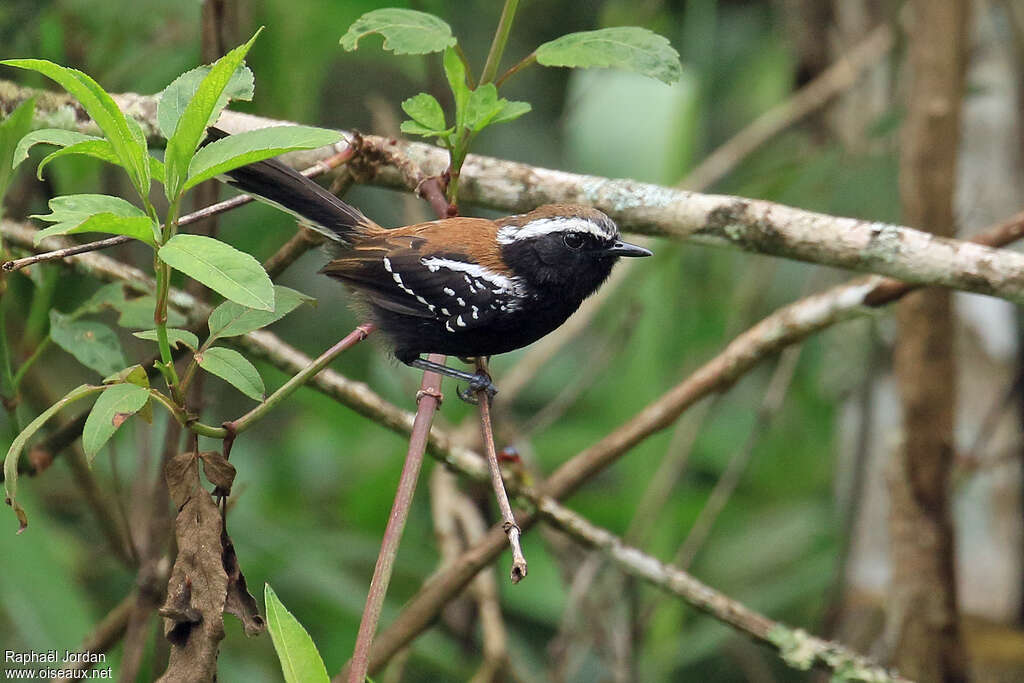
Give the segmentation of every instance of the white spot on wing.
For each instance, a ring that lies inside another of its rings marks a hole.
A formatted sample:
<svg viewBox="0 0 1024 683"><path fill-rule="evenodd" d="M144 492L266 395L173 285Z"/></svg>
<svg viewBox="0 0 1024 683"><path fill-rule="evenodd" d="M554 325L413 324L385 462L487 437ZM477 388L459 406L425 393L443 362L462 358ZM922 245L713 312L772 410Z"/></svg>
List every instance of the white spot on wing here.
<svg viewBox="0 0 1024 683"><path fill-rule="evenodd" d="M478 264L470 263L449 259L432 257L421 259L421 264L428 268L431 272L435 272L439 267L462 273L472 292L475 294L474 279L485 281L502 291L515 293L520 284L519 278L509 277L490 270Z"/></svg>
<svg viewBox="0 0 1024 683"><path fill-rule="evenodd" d="M461 315L459 315L456 319L456 325L460 327L466 327L466 324Z"/></svg>

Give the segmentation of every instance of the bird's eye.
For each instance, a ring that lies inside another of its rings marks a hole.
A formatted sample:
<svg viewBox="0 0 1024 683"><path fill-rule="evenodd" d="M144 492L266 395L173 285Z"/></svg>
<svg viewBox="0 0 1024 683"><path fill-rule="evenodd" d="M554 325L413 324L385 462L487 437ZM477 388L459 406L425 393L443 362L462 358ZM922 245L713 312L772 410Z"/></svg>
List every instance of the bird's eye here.
<svg viewBox="0 0 1024 683"><path fill-rule="evenodd" d="M566 233L563 237L563 242L568 249L579 250L584 245L584 237L577 233Z"/></svg>

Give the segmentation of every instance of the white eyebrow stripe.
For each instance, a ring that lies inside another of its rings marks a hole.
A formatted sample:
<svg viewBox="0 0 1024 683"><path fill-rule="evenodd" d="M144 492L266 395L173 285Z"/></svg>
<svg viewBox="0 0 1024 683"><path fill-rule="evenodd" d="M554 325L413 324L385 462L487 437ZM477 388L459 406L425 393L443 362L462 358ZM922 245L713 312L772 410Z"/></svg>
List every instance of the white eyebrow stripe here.
<svg viewBox="0 0 1024 683"><path fill-rule="evenodd" d="M501 244L507 245L521 240L533 238L553 233L586 233L603 240L611 239L615 236L613 230L592 220L581 218L560 217L537 219L518 227L512 225L503 227L497 232L497 241Z"/></svg>
<svg viewBox="0 0 1024 683"><path fill-rule="evenodd" d="M435 257L421 258L420 263L434 273L440 268L461 272L466 275L486 281L502 290L514 292L518 284L518 278L511 278L494 272L478 264L468 263L460 261ZM472 283L467 276L467 280L472 288Z"/></svg>

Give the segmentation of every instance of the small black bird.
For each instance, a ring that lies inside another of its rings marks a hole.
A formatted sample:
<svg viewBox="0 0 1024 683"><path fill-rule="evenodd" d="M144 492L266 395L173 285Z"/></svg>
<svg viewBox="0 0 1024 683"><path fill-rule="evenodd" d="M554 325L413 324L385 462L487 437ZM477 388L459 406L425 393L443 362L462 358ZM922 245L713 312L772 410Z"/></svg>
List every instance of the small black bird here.
<svg viewBox="0 0 1024 683"><path fill-rule="evenodd" d="M467 373L420 358L421 354L436 353L464 358L489 356L524 347L559 327L606 280L619 257L651 256L648 249L622 241L615 223L601 211L580 205L544 205L528 213L496 219L454 217L386 230L319 185L276 160L266 160L227 172L225 182L286 210L331 240L335 257L320 271L345 283L356 295L356 306L388 337L397 359L408 365L469 381L471 391L482 388L494 391L487 375ZM227 135L220 130L209 129L210 140Z"/></svg>

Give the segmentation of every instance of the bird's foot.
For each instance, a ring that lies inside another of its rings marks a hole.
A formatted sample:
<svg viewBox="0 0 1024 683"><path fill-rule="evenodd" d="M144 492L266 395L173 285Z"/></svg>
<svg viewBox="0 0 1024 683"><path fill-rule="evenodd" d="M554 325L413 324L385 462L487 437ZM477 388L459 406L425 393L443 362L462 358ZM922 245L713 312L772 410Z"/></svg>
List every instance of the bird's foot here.
<svg viewBox="0 0 1024 683"><path fill-rule="evenodd" d="M479 393L481 390L485 391L489 400L493 399L498 390L494 385L489 375L482 372L476 372L469 380L467 389L459 389L458 394L461 399L466 402L473 405L479 405Z"/></svg>

